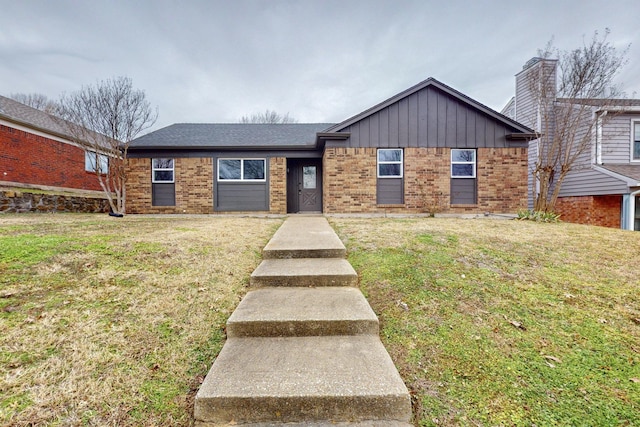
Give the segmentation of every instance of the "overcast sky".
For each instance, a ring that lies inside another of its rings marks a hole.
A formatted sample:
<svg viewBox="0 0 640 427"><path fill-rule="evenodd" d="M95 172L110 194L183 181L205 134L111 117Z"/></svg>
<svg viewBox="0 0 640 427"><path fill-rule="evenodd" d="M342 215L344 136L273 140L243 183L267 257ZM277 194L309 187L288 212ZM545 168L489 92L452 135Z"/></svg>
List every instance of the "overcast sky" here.
<svg viewBox="0 0 640 427"><path fill-rule="evenodd" d="M619 80L629 95L640 96L640 1L528 0L439 1L421 0L301 0L297 1L237 0L220 1L104 0L0 0L0 96L15 93L42 93L53 99L108 77L131 76L135 88L144 90L150 102L160 110L155 129L179 122L238 122L242 116L270 109L294 117L300 122L339 122L370 107L427 78L433 77L499 112L514 93L514 74L553 37L556 46L562 49L577 48L597 30L611 29L609 40L621 50L630 44L629 62Z"/></svg>

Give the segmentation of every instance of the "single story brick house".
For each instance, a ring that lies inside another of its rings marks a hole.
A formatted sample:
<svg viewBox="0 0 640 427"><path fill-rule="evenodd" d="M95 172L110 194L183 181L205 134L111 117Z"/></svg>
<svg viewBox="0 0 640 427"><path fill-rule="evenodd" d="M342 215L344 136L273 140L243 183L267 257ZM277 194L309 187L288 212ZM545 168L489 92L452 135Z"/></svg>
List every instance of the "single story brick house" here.
<svg viewBox="0 0 640 427"><path fill-rule="evenodd" d="M9 186L50 189L94 191L101 194L102 190L95 173L97 159L102 168L106 169L108 162L107 157L87 150L73 141L72 137L68 135L66 130L54 116L6 97L0 95L0 185Z"/></svg>
<svg viewBox="0 0 640 427"><path fill-rule="evenodd" d="M338 124L174 124L138 138L130 144L127 195L128 213L193 213L260 212L276 214L318 212L329 214L352 213L385 214L408 213L479 214L512 214L527 207L527 174L528 142L537 136L532 130L434 79L430 78Z"/></svg>

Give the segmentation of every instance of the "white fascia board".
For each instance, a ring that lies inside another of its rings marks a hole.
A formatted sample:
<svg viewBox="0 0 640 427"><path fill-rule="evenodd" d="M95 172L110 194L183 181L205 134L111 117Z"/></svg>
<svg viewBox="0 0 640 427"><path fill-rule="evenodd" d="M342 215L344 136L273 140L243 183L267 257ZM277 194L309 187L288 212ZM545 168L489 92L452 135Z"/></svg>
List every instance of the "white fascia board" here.
<svg viewBox="0 0 640 427"><path fill-rule="evenodd" d="M601 108L596 111L597 112L603 112L608 111L612 112L629 113L640 113L640 106L609 106L611 107Z"/></svg>

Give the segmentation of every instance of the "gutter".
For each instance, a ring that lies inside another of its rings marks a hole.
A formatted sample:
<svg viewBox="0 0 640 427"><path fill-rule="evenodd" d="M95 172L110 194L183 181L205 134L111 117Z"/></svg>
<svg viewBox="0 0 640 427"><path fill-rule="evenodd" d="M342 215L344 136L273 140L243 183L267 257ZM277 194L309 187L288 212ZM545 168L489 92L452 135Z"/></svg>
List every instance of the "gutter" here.
<svg viewBox="0 0 640 427"><path fill-rule="evenodd" d="M534 132L532 133L514 133L506 134L505 138L509 141L531 141L537 139L538 139L543 135L540 133Z"/></svg>

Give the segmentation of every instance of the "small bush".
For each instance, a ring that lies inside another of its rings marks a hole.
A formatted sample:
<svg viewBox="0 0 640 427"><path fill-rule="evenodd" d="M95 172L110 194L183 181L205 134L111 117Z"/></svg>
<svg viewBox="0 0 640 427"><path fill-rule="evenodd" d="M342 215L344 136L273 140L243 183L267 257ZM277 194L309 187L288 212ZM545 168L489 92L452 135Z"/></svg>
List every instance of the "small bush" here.
<svg viewBox="0 0 640 427"><path fill-rule="evenodd" d="M527 210L525 211L519 211L517 218L519 220L527 220L539 222L551 223L555 223L560 222L560 215L553 212L545 212L539 211Z"/></svg>

